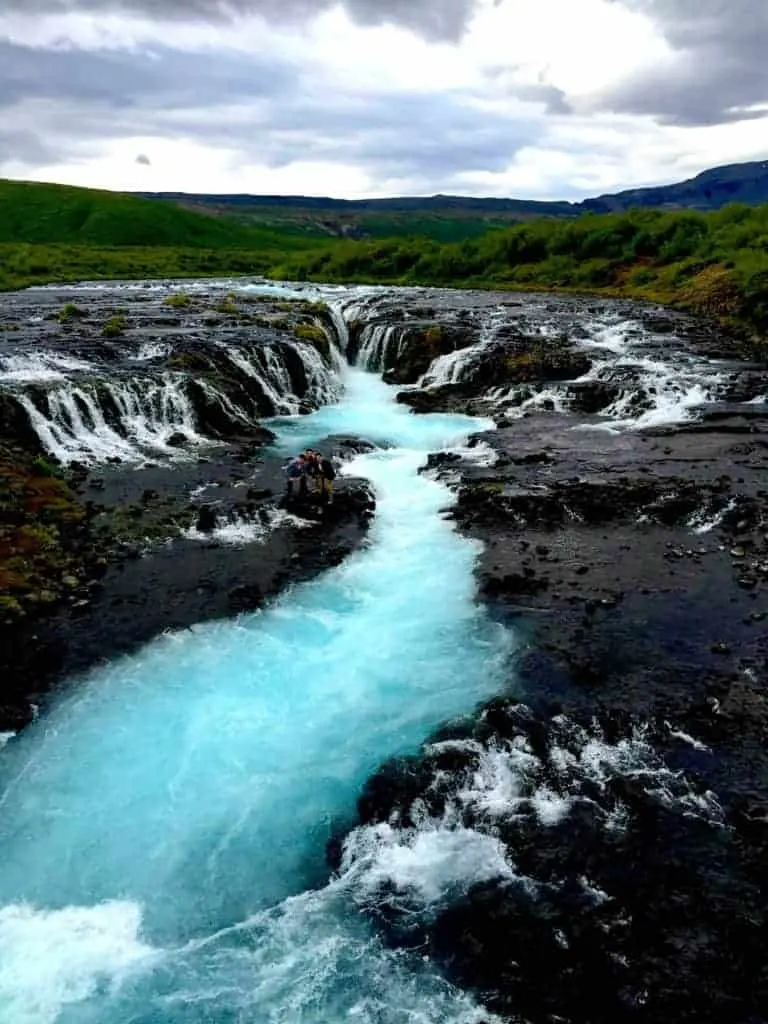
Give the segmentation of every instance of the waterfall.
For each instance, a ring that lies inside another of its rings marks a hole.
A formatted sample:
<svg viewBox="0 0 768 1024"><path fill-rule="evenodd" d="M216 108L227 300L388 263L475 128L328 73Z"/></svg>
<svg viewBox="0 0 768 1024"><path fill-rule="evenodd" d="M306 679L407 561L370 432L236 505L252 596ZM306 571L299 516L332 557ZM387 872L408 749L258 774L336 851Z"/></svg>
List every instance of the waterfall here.
<svg viewBox="0 0 768 1024"><path fill-rule="evenodd" d="M247 376L258 382L275 413L289 415L298 413L300 406L300 400L293 392L293 387L290 375L286 366L278 357L272 347L266 347L246 349L227 346L226 351L229 358L237 369Z"/></svg>
<svg viewBox="0 0 768 1024"><path fill-rule="evenodd" d="M68 382L41 393L35 402L30 394L21 393L16 396L44 447L64 464L74 461L101 461L114 457L133 461L150 452L171 452L169 442L175 434L193 444L203 440L196 431L194 410L184 390L184 379L181 375L167 373L158 378L139 378L116 382L101 381L77 384Z"/></svg>
<svg viewBox="0 0 768 1024"><path fill-rule="evenodd" d="M344 313L343 304L338 303L330 303L328 307L335 331L335 338L330 338L332 344L332 348L337 348L339 353L346 354L349 344L349 332L348 323Z"/></svg>
<svg viewBox="0 0 768 1024"><path fill-rule="evenodd" d="M135 462L151 457L182 457L184 449L254 430L264 416L297 414L337 400L343 388L339 371L342 363L335 337L329 338L330 354L327 359L309 342L287 338L262 343L236 345L219 342L193 353L205 368L200 372L175 369L139 372L136 364L166 358L174 353L170 346L144 342L136 352L124 355L124 375L107 377L104 367L66 357L13 356L4 358L0 386L4 380L13 400L21 406L44 449L65 464L75 461L94 463L112 458Z"/></svg>
<svg viewBox="0 0 768 1024"><path fill-rule="evenodd" d="M374 371L385 370L402 355L403 346L407 336L408 326L399 323L393 324L377 323L365 326L361 333L358 353L356 363L363 369Z"/></svg>
<svg viewBox="0 0 768 1024"><path fill-rule="evenodd" d="M472 345L438 357L433 361L427 371L418 382L420 387L435 387L447 384L461 383L467 370L472 366L477 356L477 346Z"/></svg>

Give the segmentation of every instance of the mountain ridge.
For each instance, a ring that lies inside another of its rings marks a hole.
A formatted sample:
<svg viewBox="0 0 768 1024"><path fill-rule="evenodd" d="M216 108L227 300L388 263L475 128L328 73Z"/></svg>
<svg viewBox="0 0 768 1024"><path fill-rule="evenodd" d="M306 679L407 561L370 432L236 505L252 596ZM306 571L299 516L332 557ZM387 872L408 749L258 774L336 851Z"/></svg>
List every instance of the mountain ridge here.
<svg viewBox="0 0 768 1024"><path fill-rule="evenodd" d="M754 205L768 201L768 160L724 165L708 169L688 179L670 184L628 189L575 202L564 200L530 200L513 198L461 196L440 193L430 196L398 196L376 199L347 199L328 197L232 193L139 192L135 194L147 199L171 201L183 205L231 214L251 210L288 210L309 214L324 211L338 214L399 213L488 214L503 218L540 216L575 217L585 213L603 213L618 212L636 206L672 209L716 210L729 203L738 202Z"/></svg>

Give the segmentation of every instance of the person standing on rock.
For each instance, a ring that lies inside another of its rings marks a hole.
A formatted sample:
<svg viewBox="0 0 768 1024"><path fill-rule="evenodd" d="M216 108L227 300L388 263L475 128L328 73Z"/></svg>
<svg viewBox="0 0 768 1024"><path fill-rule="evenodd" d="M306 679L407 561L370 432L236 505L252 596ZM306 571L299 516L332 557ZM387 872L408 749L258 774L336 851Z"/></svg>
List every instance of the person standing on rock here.
<svg viewBox="0 0 768 1024"><path fill-rule="evenodd" d="M286 496L288 500L292 500L295 496L296 487L298 489L298 496L302 498L306 498L308 491L308 483L307 479L308 469L308 461L303 452L293 459L284 467L286 474Z"/></svg>
<svg viewBox="0 0 768 1024"><path fill-rule="evenodd" d="M330 504L333 500L334 482L336 474L335 468L331 459L316 452L316 468L319 494Z"/></svg>

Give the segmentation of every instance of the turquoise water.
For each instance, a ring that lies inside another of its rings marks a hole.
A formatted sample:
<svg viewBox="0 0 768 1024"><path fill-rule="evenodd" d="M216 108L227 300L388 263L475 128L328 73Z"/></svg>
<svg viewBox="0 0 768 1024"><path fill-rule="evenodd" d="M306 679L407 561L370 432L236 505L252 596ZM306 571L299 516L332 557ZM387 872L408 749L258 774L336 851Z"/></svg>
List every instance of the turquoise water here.
<svg viewBox="0 0 768 1024"><path fill-rule="evenodd" d="M392 390L373 376L349 370L344 400L311 416L276 424L285 451L312 443L331 433L355 433L394 446L356 458L347 471L371 479L378 500L369 543L340 567L289 591L265 611L159 638L135 655L112 662L75 683L68 696L5 751L0 766L0 1021L10 1024L145 1024L167 1022L428 1024L481 1020L475 1007L421 961L383 949L358 907L359 876L328 879L324 845L336 826L353 820L356 795L368 775L388 756L414 750L435 726L501 689L511 640L476 604L472 569L477 550L440 515L452 499L446 487L417 473L430 450L460 444L479 422L458 416L414 416L395 404ZM460 874L462 851L440 854L440 870Z"/></svg>

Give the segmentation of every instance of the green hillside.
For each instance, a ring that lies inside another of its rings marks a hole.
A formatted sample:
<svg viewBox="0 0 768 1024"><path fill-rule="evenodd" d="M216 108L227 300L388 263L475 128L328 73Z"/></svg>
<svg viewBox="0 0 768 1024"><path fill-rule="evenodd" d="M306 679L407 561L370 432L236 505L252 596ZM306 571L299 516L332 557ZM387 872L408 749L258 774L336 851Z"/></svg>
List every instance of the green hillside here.
<svg viewBox="0 0 768 1024"><path fill-rule="evenodd" d="M190 211L169 202L154 202L131 195L55 185L0 180L0 243L56 244L117 247L130 246L165 246L214 249L274 249L281 252L305 248L327 240L327 234L298 227L274 229L245 226L228 219Z"/></svg>

